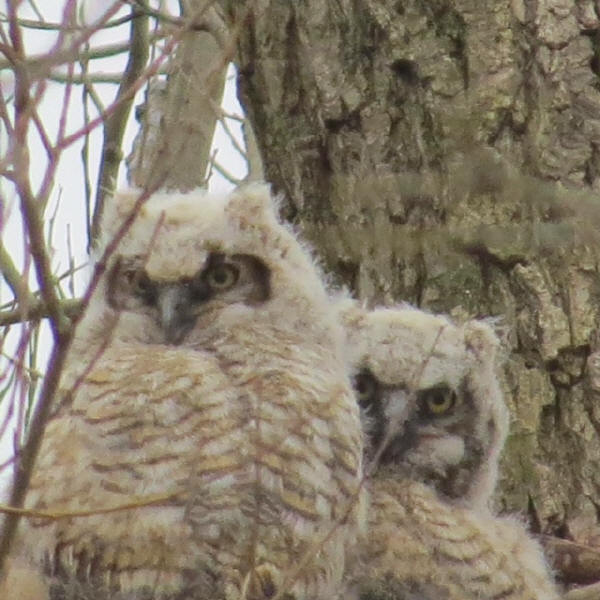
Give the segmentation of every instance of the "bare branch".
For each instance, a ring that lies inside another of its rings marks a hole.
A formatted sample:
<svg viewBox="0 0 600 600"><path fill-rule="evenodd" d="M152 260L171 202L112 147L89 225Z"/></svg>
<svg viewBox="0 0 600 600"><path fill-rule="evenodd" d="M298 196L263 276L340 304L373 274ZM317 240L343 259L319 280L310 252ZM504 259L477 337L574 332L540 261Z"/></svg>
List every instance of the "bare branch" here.
<svg viewBox="0 0 600 600"><path fill-rule="evenodd" d="M57 390L62 370L67 354L69 346L69 339L56 345L50 358L47 368L47 374L44 380L40 394L40 398L36 405L31 418L27 442L22 448L19 454L12 488L9 503L13 508L22 506L29 484L34 462L43 436L44 428L50 414L50 409ZM9 553L11 544L18 524L19 515L12 514L6 518L0 539L0 572Z"/></svg>
<svg viewBox="0 0 600 600"><path fill-rule="evenodd" d="M216 161L213 156L213 160L211 162L211 167L221 174L226 180L236 185L240 185L243 181L236 177Z"/></svg>
<svg viewBox="0 0 600 600"><path fill-rule="evenodd" d="M182 497L182 493L177 491L167 493L144 496L137 498L132 498L129 502L101 508L79 511L47 510L43 511L19 508L3 504L0 504L0 513L10 514L28 518L56 520L67 518L88 517L90 516L130 510L167 503L173 499Z"/></svg>
<svg viewBox="0 0 600 600"><path fill-rule="evenodd" d="M57 283L62 281L68 277L72 276L76 272L87 267L87 262L74 267L70 267L65 271L61 274L55 277L55 282ZM14 301L10 301L5 303L0 306L0 311L12 310L14 305ZM32 293L33 304L41 302L38 291Z"/></svg>
<svg viewBox="0 0 600 600"><path fill-rule="evenodd" d="M86 52L81 53L86 59L99 59L122 54L128 51L130 46L125 41L124 43L114 44L95 48ZM37 55L31 55L27 57L25 62L27 67L35 69L43 62L48 66L53 66L49 59L47 52ZM0 62L0 71L5 70L12 70L14 67L12 60L4 60ZM58 59L57 64L71 61L65 61L63 55Z"/></svg>
<svg viewBox="0 0 600 600"><path fill-rule="evenodd" d="M51 317L51 313L47 305L40 301L33 300L28 304L26 313L20 308L8 311L0 312L0 326L7 326L12 325L26 321L36 321L42 319ZM77 299L66 299L60 301L61 311L70 319L74 319L78 318L83 310L83 305L81 300Z"/></svg>
<svg viewBox="0 0 600 600"><path fill-rule="evenodd" d="M124 1L140 12L155 19L160 22L168 23L179 27L184 26L190 30L197 31L210 31L209 24L204 18L200 18L200 15L191 23L185 19L178 17L153 9L141 0L126 0Z"/></svg>
<svg viewBox="0 0 600 600"><path fill-rule="evenodd" d="M7 107L7 101L4 95L4 91L0 85L0 118L5 128L6 132L9 136L13 134L13 125L11 120L9 114Z"/></svg>
<svg viewBox="0 0 600 600"><path fill-rule="evenodd" d="M72 83L78 85L87 85L100 83L117 85L121 83L123 79L123 75L121 72L117 73L107 73L99 72L80 74L75 74L71 76L60 72L53 72L48 75L48 79L57 83Z"/></svg>
<svg viewBox="0 0 600 600"><path fill-rule="evenodd" d="M45 378L40 393L40 397L32 413L26 442L18 453L18 458L9 504L13 509L22 507L32 474L36 457L41 444L46 424L56 397L62 372L73 337L62 335L58 340L50 357ZM107 261L135 219L140 208L160 185L158 181L156 187L144 190L135 203L131 212L119 228L100 259L96 264L93 276L83 299L83 306L87 305L106 267ZM20 517L17 512L7 516L0 534L0 572L9 553Z"/></svg>
<svg viewBox="0 0 600 600"><path fill-rule="evenodd" d="M242 126L246 151L245 157L246 157L248 172L246 177L246 181L264 181L264 168L254 131L250 122L248 119L244 119Z"/></svg>
<svg viewBox="0 0 600 600"><path fill-rule="evenodd" d="M52 49L42 55L28 57L24 55L17 57L10 45L0 44L0 50L7 58L8 66L3 60L0 64L5 68L15 69L18 60L21 66L27 69L32 80L44 79L50 71L58 65L75 62L81 53L81 49L98 30L102 29L111 16L121 8L121 2L114 2L98 21L93 24L81 29L81 35L72 37L71 42L67 47L62 47L65 37L69 30L60 28L58 38ZM73 8L73 1L66 2L65 12ZM18 28L18 19L9 20Z"/></svg>
<svg viewBox="0 0 600 600"><path fill-rule="evenodd" d="M43 146L50 161L54 158L54 152L51 141L41 120L37 112L31 115L35 125L39 136Z"/></svg>
<svg viewBox="0 0 600 600"><path fill-rule="evenodd" d="M96 193L96 207L92 218L91 235L92 244L98 236L100 223L106 196L112 194L122 156L122 140L134 97L129 93L142 73L148 59L149 51L149 25L147 16L141 14L140 10L134 6L131 12L136 15L131 22L131 49L127 66L117 93L116 100L117 108L106 120L104 128L104 140Z"/></svg>
<svg viewBox="0 0 600 600"><path fill-rule="evenodd" d="M245 117L236 113L232 113L224 110L225 109L220 108L219 111L222 118L225 118L233 120L238 122L242 124L246 121Z"/></svg>
<svg viewBox="0 0 600 600"><path fill-rule="evenodd" d="M219 121L234 148L243 158L247 159L246 150L238 141L231 128L227 122L227 119L220 115ZM213 102L213 111L220 113L217 105L216 107Z"/></svg>
<svg viewBox="0 0 600 600"><path fill-rule="evenodd" d="M37 16L40 20L43 20L43 16L36 3L35 0L28 0L29 4L34 11Z"/></svg>
<svg viewBox="0 0 600 600"><path fill-rule="evenodd" d="M89 26L85 24L73 24L53 23L41 20L19 19L17 21L20 27L30 29L54 31L64 31L68 32L75 31L82 31ZM123 17L112 20L105 23L102 28L106 29L120 26L127 23L132 19L132 15L128 15ZM0 15L0 23L4 22L8 22L8 18L4 15Z"/></svg>
<svg viewBox="0 0 600 600"><path fill-rule="evenodd" d="M27 71L19 63L15 68L15 127L12 151L15 169L14 180L19 195L21 210L27 229L28 237L37 277L42 296L51 313L51 326L56 342L69 333L69 324L62 313L57 295L53 285L53 276L44 237L43 220L41 212L43 205L33 194L28 177L29 171L29 159L27 135L31 114L35 109L29 94L30 81ZM10 34L15 55L20 57L24 56L20 30L16 22L16 15L11 4L9 8Z"/></svg>
<svg viewBox="0 0 600 600"><path fill-rule="evenodd" d="M16 267L13 262L4 245L0 241L0 271L6 282L10 288L18 302L23 306L32 305L33 296L27 285L26 280Z"/></svg>

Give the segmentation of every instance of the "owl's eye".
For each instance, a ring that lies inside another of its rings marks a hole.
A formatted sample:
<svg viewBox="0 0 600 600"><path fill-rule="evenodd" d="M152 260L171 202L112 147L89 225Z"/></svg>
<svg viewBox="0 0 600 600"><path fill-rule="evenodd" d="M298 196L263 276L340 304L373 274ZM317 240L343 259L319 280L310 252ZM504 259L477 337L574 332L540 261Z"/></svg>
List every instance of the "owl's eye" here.
<svg viewBox="0 0 600 600"><path fill-rule="evenodd" d="M137 296L148 303L152 303L156 296L156 287L154 283L146 273L145 271L141 270L127 269L129 270L124 271L123 275L133 295Z"/></svg>
<svg viewBox="0 0 600 600"><path fill-rule="evenodd" d="M378 388L378 383L374 376L368 372L361 372L354 379L353 385L360 405L364 408L374 399Z"/></svg>
<svg viewBox="0 0 600 600"><path fill-rule="evenodd" d="M239 268L234 265L226 263L216 265L210 268L206 274L206 281L213 289L221 291L231 288L238 281L239 275Z"/></svg>
<svg viewBox="0 0 600 600"><path fill-rule="evenodd" d="M455 405L457 396L454 390L446 387L437 387L421 391L418 394L420 404L426 413L432 416L441 416L451 411Z"/></svg>

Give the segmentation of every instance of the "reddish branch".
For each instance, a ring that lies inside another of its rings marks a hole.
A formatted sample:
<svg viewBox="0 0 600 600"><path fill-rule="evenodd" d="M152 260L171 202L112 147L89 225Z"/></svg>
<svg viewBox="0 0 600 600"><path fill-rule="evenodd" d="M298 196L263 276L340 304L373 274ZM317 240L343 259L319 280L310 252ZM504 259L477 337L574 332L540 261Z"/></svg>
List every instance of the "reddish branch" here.
<svg viewBox="0 0 600 600"><path fill-rule="evenodd" d="M22 507L29 484L35 459L40 446L45 426L50 414L50 409L57 394L60 378L70 345L71 337L59 339L52 353L47 368L47 373L29 427L27 439L19 455L9 503L10 508L18 509ZM131 226L143 204L163 182L158 182L155 188L149 189L140 194L132 210L106 248L100 260L96 265L92 279L83 299L83 306L87 304L105 270L108 259L115 250L120 241ZM17 511L7 515L0 539L0 572L9 552L21 514Z"/></svg>
<svg viewBox="0 0 600 600"><path fill-rule="evenodd" d="M8 12L10 51L3 49L13 64L15 83L14 103L15 111L14 127L9 154L14 166L13 178L20 200L20 207L28 237L30 253L32 257L42 300L47 309L55 344L40 393L40 397L32 413L27 440L21 449L17 459L14 479L9 502L11 506L18 508L22 506L29 483L35 459L40 446L45 425L58 389L61 373L71 341L71 327L56 290L49 257L45 242L43 216L45 205L50 192L60 148L57 144L42 187L37 197L33 194L29 177L30 166L27 135L29 126L44 88L43 80L33 89L31 76L28 71L21 33L16 13L17 3L8 2ZM13 514L6 518L0 539L0 572L8 554L18 524L19 514ZM69 0L65 6L63 22L70 22L75 6L74 0ZM118 8L118 2L104 14L103 20L108 19ZM84 36L90 37L96 28L85 32ZM62 42L61 35L57 44Z"/></svg>
<svg viewBox="0 0 600 600"><path fill-rule="evenodd" d="M17 2L8 2L9 39L3 37L0 49L11 63L15 78L15 91L14 98L15 116L11 142L5 164L13 163L13 169L10 173L20 199L20 207L27 232L30 253L34 264L42 302L29 308L50 319L55 346L51 355L38 400L32 413L27 438L17 456L14 480L9 503L12 508L19 509L23 504L46 423L58 392L60 379L72 338L69 305L58 297L44 235L43 213L52 187L54 173L61 151L118 111L122 103L130 103L134 95L159 69L187 29L182 29L167 42L160 56L147 68L124 84L122 96L99 117L71 135L64 135L66 108L61 119L59 138L53 148L44 142L45 149L51 158L40 192L35 196L29 178L30 163L27 142L29 123L35 123L44 141L49 142L35 110L45 90L45 80L52 66L76 59L83 44L111 18L122 6L122 2L115 2L96 23L82 31L75 39L69 38L70 46L63 49L64 37L73 16L76 4L74 0L67 0L63 17L65 26L47 60L35 66L35 73L31 69L31 62L26 60L19 23L16 13ZM140 206L163 181L158 181L153 189L146 190L139 198L132 212L123 224L98 263L91 283L83 300L83 306L87 302L105 268L106 261L133 221ZM0 572L9 553L20 516L18 509L14 514L7 515L0 538ZM3 98L0 102L0 119L9 119ZM185 26L192 29L200 27L197 22ZM5 176L8 171L0 164ZM139 61L139 57L132 57L132 61Z"/></svg>

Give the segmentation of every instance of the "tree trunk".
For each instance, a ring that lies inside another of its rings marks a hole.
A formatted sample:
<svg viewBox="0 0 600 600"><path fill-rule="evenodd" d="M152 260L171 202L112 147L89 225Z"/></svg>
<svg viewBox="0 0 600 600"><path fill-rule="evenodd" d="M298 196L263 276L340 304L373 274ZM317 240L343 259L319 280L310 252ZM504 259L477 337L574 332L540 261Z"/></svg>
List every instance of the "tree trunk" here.
<svg viewBox="0 0 600 600"><path fill-rule="evenodd" d="M600 216L590 193L600 187L600 5L591 1L542 0L362 0L284 2L273 0L236 1L230 5L230 16L246 19L239 32L239 92L256 133L268 181L286 197L285 212L313 242L333 274L372 304L408 301L426 309L462 317L497 316L508 348L504 369L506 398L512 412L512 429L504 455L498 507L528 514L537 529L588 543L599 535L600 495L600 338L595 334L600 315L597 234Z"/></svg>
<svg viewBox="0 0 600 600"><path fill-rule="evenodd" d="M136 138L132 154L128 158L128 180L133 186L151 188L158 185L167 189L185 192L205 185L212 141L222 100L228 62L227 52L222 49L214 33L195 29L193 25L182 37L169 68L168 80L154 78L147 89L145 103L138 116L142 126ZM192 20L202 17L210 21L214 29L219 29L221 25L219 17L200 0L187 0L182 3L182 18Z"/></svg>

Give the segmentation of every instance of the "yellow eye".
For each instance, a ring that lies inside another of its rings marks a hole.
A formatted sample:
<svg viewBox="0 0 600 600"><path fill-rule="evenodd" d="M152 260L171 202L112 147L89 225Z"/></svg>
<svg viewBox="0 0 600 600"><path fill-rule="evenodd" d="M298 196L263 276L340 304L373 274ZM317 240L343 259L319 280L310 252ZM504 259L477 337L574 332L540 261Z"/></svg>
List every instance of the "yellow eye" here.
<svg viewBox="0 0 600 600"><path fill-rule="evenodd" d="M446 387L437 387L422 391L418 394L420 398L421 405L431 416L440 416L446 414L454 408L456 401L456 393L452 390Z"/></svg>
<svg viewBox="0 0 600 600"><path fill-rule="evenodd" d="M214 289L219 290L224 290L230 288L238 281L239 275L239 270L236 266L229 264L220 264L213 267L207 272L206 279L207 283Z"/></svg>
<svg viewBox="0 0 600 600"><path fill-rule="evenodd" d="M364 372L357 375L354 379L354 387L359 404L364 407L374 399L378 388L378 383L374 376L367 372Z"/></svg>

